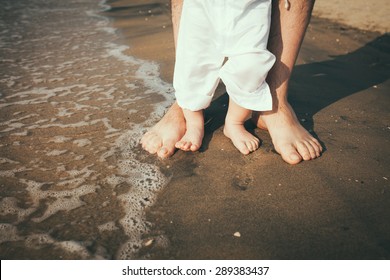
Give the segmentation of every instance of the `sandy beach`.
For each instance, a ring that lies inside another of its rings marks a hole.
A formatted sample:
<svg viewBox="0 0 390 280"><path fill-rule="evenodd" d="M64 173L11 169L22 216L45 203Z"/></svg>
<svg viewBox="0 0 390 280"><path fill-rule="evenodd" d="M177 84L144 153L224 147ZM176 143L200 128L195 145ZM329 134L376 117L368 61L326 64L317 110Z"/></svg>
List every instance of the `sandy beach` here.
<svg viewBox="0 0 390 280"><path fill-rule="evenodd" d="M0 259L390 259L390 144L390 96L390 42L388 25L389 3L381 0L366 9L366 1L318 0L290 84L290 101L304 127L319 139L326 150L319 159L294 166L287 165L274 150L268 133L256 128L248 122L248 129L261 139L261 149L247 156L242 156L222 133L228 98L223 85L219 87L212 105L206 112L207 124L204 142L199 153L176 152L172 158L163 161L141 150L139 140L143 133L158 121L173 101L172 77L174 61L174 50L169 0L112 0L98 6L94 1L72 1L66 5L53 0L6 1L0 9L0 192Z"/></svg>

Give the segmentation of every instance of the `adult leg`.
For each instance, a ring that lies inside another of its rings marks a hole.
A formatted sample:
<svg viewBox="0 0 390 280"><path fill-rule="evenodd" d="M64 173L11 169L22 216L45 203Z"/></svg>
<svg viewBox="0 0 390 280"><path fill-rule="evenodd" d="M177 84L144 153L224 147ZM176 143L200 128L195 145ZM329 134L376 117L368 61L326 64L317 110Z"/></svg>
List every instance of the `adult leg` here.
<svg viewBox="0 0 390 280"><path fill-rule="evenodd" d="M176 151L175 144L184 136L186 129L186 125L182 109L175 102L169 109L162 119L142 137L141 142L143 149L153 154L157 153L160 158L166 158L172 155ZM183 0L171 0L172 8L172 17L173 29L175 44L176 45L177 38L180 19Z"/></svg>
<svg viewBox="0 0 390 280"><path fill-rule="evenodd" d="M254 113L253 118L259 128L267 129L269 132L276 150L288 164L296 164L303 160L309 160L319 157L322 150L320 143L307 131L300 124L292 108L287 100L288 83L307 27L309 22L312 9L314 4L314 0L298 0L290 1L291 4L288 10L285 7L285 1L273 1L272 20L268 48L276 57L276 61L267 78L273 97L273 110L268 112Z"/></svg>

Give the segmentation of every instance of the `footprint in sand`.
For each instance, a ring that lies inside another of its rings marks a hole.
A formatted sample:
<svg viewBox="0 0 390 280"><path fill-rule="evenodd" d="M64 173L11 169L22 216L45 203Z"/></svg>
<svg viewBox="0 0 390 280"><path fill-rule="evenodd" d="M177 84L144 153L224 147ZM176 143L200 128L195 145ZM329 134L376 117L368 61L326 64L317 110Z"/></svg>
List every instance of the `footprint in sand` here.
<svg viewBox="0 0 390 280"><path fill-rule="evenodd" d="M253 181L253 177L251 175L247 174L243 173L245 174L235 175L232 181L232 186L237 189L243 191L248 190L246 189L250 188Z"/></svg>

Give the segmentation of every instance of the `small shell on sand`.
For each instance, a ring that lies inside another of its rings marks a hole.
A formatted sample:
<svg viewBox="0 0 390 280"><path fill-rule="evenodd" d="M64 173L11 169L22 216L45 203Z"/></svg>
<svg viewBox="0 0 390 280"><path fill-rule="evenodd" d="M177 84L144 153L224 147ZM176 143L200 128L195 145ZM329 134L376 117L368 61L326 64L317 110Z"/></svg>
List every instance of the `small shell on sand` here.
<svg viewBox="0 0 390 280"><path fill-rule="evenodd" d="M154 240L155 239L150 238L152 239L149 239L144 242L144 246L147 247L151 246L153 244Z"/></svg>
<svg viewBox="0 0 390 280"><path fill-rule="evenodd" d="M241 235L240 232L235 232L233 235L233 236L238 238L242 236Z"/></svg>

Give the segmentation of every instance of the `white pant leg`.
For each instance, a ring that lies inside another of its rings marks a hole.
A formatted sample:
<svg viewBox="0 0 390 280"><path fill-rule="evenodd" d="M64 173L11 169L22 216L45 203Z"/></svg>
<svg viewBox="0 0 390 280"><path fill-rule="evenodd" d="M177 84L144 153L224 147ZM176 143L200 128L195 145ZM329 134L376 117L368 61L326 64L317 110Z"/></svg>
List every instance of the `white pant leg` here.
<svg viewBox="0 0 390 280"><path fill-rule="evenodd" d="M210 7L207 7L207 0L185 0L183 5L177 45L173 84L175 89L175 93L178 104L180 107L194 111L203 109L209 106L219 81L219 70L225 58L218 49L215 32L213 25Z"/></svg>
<svg viewBox="0 0 390 280"><path fill-rule="evenodd" d="M230 98L241 107L251 110L260 111L272 110L272 97L268 85L265 81L267 73L274 63L274 56L270 55L266 50L262 52L252 53L247 53L230 57L220 71L220 75L225 85Z"/></svg>
<svg viewBox="0 0 390 280"><path fill-rule="evenodd" d="M224 54L229 57L228 62L220 69L220 76L225 84L229 95L238 105L247 109L259 111L272 110L272 96L265 80L268 73L275 61L275 56L266 49L268 40L271 16L271 0L259 0L247 1L245 8L238 0L235 5L233 0L228 0L232 2L230 6L230 20L226 27L226 32L227 36Z"/></svg>

